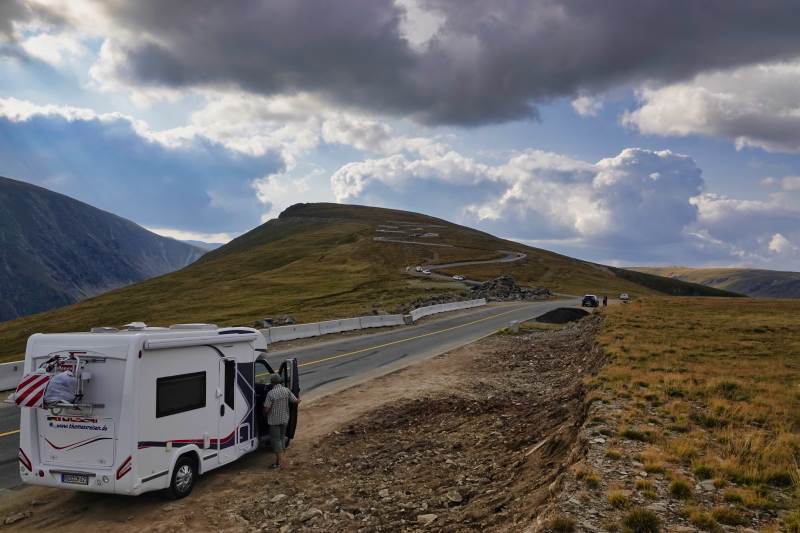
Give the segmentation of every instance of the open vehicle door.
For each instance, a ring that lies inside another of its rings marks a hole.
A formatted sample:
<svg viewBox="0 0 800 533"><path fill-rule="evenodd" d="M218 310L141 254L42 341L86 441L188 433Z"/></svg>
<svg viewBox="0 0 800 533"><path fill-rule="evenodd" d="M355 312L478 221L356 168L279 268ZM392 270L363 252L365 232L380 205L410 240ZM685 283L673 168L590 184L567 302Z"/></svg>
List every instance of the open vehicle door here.
<svg viewBox="0 0 800 533"><path fill-rule="evenodd" d="M284 385L299 399L300 395L299 366L296 359L291 358L284 361L281 365L279 372L283 380ZM291 402L289 406L290 412L290 418L287 426L286 435L289 439L293 439L295 435L298 419L298 405Z"/></svg>
<svg viewBox="0 0 800 533"><path fill-rule="evenodd" d="M271 387L269 380L271 375L277 373L281 378L283 383L295 396L299 398L300 391L299 366L296 359L292 358L284 360L276 373L272 366L262 356L256 360L255 371L255 388L258 429L258 434L261 440L268 440L268 430L266 417L263 411L263 406L266 395ZM297 404L289 404L290 416L286 434L287 439L291 440L295 436L298 418Z"/></svg>

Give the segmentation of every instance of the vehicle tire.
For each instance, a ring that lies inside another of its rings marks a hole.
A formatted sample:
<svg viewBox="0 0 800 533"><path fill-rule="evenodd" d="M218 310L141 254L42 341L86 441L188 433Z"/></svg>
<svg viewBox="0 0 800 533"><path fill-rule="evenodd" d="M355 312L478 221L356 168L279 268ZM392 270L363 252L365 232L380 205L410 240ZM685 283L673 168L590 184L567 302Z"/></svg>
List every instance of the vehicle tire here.
<svg viewBox="0 0 800 533"><path fill-rule="evenodd" d="M185 455L178 459L173 470L171 481L168 491L170 498L175 499L180 499L189 495L192 491L198 476L196 464L189 456Z"/></svg>

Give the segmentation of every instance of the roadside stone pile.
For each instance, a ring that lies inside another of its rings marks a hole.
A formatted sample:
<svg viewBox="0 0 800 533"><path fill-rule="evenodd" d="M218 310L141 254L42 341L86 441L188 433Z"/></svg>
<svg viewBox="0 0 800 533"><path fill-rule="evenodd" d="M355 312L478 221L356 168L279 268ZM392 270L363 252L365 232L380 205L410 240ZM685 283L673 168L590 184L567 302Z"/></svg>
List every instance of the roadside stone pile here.
<svg viewBox="0 0 800 533"><path fill-rule="evenodd" d="M261 320L256 320L254 323L254 327L258 329L262 329L271 327L291 325L296 324L296 320L290 315L281 315L274 317L267 317Z"/></svg>
<svg viewBox="0 0 800 533"><path fill-rule="evenodd" d="M413 310L421 307L462 301L474 299L471 295L452 294L443 294L431 295L419 298L405 305L401 311L405 314Z"/></svg>
<svg viewBox="0 0 800 533"><path fill-rule="evenodd" d="M474 287L470 289L471 298L485 298L489 301L528 300L537 300L546 299L552 295L551 291L545 287L524 288L519 286L512 276L504 275Z"/></svg>

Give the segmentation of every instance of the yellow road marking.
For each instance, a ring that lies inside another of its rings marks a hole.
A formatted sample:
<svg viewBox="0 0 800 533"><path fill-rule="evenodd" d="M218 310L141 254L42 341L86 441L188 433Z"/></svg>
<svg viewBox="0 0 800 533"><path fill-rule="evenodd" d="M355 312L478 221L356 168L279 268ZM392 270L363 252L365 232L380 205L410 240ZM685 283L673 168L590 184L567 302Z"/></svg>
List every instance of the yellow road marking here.
<svg viewBox="0 0 800 533"><path fill-rule="evenodd" d="M304 363L297 365L300 367L308 366L324 362L354 355L372 350L378 349L414 340L446 332L455 330L488 320L509 314L520 309L515 307L515 309L492 315L466 323L444 329L390 342L383 344L365 348L342 354L327 357Z"/></svg>
<svg viewBox="0 0 800 533"><path fill-rule="evenodd" d="M327 357L297 365L300 367L308 366L324 362L354 355L372 350L378 349L434 335L462 328L495 318L506 315L519 310L521 308L516 308L511 310L489 316L466 323L444 329L386 343L379 345L361 349L343 354ZM0 438L16 434L20 432L20 428L9 432L0 433Z"/></svg>

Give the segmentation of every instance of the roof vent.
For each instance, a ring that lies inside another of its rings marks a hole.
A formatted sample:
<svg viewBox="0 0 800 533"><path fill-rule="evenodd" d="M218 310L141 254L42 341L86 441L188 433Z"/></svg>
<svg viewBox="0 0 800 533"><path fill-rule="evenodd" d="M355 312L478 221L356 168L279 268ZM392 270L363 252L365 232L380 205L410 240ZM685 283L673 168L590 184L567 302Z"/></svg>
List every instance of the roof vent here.
<svg viewBox="0 0 800 533"><path fill-rule="evenodd" d="M147 325L143 322L133 322L124 326L124 329L129 330L143 330L147 328Z"/></svg>
<svg viewBox="0 0 800 533"><path fill-rule="evenodd" d="M112 333L120 331L117 328L113 327L92 327L90 331L92 333Z"/></svg>
<svg viewBox="0 0 800 533"><path fill-rule="evenodd" d="M169 329L180 330L214 330L218 329L218 326L214 324L192 323L187 324L179 324L171 325Z"/></svg>

